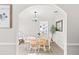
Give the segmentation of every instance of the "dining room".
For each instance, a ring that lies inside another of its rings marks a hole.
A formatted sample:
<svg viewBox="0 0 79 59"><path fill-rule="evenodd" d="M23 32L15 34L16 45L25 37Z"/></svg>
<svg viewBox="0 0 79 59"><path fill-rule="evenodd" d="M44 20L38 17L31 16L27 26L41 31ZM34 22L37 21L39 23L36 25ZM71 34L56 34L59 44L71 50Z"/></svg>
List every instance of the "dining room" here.
<svg viewBox="0 0 79 59"><path fill-rule="evenodd" d="M17 38L16 43L17 41L16 50L16 54L27 55L31 55L29 54L36 55L63 55L65 50L64 51L65 45L66 38L65 40L66 34L66 29L65 31L66 25L66 16L67 18L66 14L62 9L55 5L36 5L38 4L34 5L30 4L29 5L19 5L17 6L22 6L22 10L21 11L18 16L19 21L18 22L18 27ZM24 6L24 9L23 7Z"/></svg>

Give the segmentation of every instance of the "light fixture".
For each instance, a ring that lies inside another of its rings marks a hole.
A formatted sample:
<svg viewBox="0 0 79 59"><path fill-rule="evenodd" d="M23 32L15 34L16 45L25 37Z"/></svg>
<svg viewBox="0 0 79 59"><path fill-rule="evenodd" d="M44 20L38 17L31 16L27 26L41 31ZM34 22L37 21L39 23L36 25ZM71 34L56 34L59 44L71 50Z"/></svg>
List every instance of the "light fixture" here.
<svg viewBox="0 0 79 59"><path fill-rule="evenodd" d="M33 21L36 22L38 21L37 12L38 11L34 11L34 14Z"/></svg>

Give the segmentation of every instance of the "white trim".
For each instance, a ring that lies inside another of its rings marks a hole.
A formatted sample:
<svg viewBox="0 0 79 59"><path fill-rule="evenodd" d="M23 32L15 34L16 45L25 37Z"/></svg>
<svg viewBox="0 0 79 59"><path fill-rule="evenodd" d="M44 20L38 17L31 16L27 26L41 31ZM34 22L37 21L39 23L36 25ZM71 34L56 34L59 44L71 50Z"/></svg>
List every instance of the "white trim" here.
<svg viewBox="0 0 79 59"><path fill-rule="evenodd" d="M68 46L79 46L79 43L68 43Z"/></svg>
<svg viewBox="0 0 79 59"><path fill-rule="evenodd" d="M59 42L55 40L55 42L60 48L64 50L64 47L60 45L60 43Z"/></svg>
<svg viewBox="0 0 79 59"><path fill-rule="evenodd" d="M16 43L0 43L0 45L16 45Z"/></svg>

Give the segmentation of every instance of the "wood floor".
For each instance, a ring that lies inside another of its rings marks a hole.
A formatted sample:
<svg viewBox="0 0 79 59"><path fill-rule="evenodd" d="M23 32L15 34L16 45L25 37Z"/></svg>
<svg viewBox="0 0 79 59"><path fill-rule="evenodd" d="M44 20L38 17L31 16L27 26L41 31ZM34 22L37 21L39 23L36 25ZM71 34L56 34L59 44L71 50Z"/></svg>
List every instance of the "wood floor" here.
<svg viewBox="0 0 79 59"><path fill-rule="evenodd" d="M64 54L64 50L59 47L54 41L51 46L52 48L53 46L53 53L51 54L56 55L63 55Z"/></svg>
<svg viewBox="0 0 79 59"><path fill-rule="evenodd" d="M45 51L40 50L40 52L38 53L31 52L27 51L25 45L22 45L18 46L18 54L23 55L31 55L29 54L36 55L63 55L64 54L64 50L63 50L54 42L52 43L51 44L51 50L49 51L43 52ZM28 46L28 48L29 48L29 47Z"/></svg>

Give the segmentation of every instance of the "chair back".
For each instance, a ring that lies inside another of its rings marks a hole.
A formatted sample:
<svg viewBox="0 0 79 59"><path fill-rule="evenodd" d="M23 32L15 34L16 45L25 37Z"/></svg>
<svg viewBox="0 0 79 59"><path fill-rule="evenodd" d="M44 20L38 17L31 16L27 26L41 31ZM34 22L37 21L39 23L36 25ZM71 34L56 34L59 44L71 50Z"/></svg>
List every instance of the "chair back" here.
<svg viewBox="0 0 79 59"><path fill-rule="evenodd" d="M37 40L35 39L31 39L31 43L32 47L36 46L37 44Z"/></svg>
<svg viewBox="0 0 79 59"><path fill-rule="evenodd" d="M43 38L40 38L39 41L39 45L43 45L42 46L47 44L47 39Z"/></svg>

